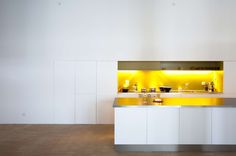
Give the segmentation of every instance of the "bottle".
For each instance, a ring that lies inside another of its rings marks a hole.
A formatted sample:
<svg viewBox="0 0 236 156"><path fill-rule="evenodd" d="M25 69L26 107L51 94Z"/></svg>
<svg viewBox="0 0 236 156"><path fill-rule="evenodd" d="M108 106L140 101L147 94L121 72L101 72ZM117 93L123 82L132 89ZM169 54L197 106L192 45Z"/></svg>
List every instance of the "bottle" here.
<svg viewBox="0 0 236 156"><path fill-rule="evenodd" d="M136 82L133 86L133 91L136 92L138 91L138 83Z"/></svg>
<svg viewBox="0 0 236 156"><path fill-rule="evenodd" d="M214 82L209 82L208 85L208 92L214 92L215 88L214 90Z"/></svg>

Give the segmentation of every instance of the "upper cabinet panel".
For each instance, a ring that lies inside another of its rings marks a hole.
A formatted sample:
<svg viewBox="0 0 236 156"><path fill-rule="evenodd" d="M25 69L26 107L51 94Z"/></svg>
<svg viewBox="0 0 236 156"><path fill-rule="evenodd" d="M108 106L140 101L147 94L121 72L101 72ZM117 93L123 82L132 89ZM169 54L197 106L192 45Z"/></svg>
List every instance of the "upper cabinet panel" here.
<svg viewBox="0 0 236 156"><path fill-rule="evenodd" d="M116 93L117 83L117 61L99 61L97 64L97 94L114 94Z"/></svg>
<svg viewBox="0 0 236 156"><path fill-rule="evenodd" d="M226 97L236 97L236 89L235 91L236 83L235 79L236 75L236 62L224 62L224 93Z"/></svg>
<svg viewBox="0 0 236 156"><path fill-rule="evenodd" d="M92 94L96 93L96 80L97 76L96 65L96 61L78 61L80 62L76 62L76 94L85 93L92 93Z"/></svg>

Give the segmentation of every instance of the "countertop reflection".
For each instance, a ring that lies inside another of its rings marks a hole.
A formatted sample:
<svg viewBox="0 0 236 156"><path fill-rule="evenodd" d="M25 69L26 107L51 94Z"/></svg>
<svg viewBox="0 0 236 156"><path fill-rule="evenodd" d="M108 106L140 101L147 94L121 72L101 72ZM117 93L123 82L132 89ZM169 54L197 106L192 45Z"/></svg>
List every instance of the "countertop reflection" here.
<svg viewBox="0 0 236 156"><path fill-rule="evenodd" d="M113 107L139 107L154 106L165 107L163 106L170 107L236 107L236 98L151 98L146 97L142 98L117 98L115 99Z"/></svg>

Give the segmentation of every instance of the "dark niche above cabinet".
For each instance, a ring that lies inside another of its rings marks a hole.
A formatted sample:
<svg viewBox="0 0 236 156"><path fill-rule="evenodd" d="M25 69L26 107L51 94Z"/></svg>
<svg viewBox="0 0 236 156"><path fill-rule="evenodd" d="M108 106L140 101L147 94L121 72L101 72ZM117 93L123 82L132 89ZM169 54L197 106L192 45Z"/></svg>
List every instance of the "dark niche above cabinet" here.
<svg viewBox="0 0 236 156"><path fill-rule="evenodd" d="M223 70L223 61L118 61L118 70Z"/></svg>

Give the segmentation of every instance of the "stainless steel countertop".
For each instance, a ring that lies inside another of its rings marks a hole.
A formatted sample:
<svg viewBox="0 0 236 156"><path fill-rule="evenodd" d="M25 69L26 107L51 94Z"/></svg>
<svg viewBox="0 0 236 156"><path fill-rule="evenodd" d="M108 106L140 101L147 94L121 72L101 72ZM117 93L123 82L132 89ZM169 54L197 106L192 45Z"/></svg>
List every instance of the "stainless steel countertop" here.
<svg viewBox="0 0 236 156"><path fill-rule="evenodd" d="M203 90L182 90L180 91L176 90L172 90L169 92L163 92L159 91L153 92L119 92L120 94L124 93L127 94L131 93L132 95L132 93L143 94L175 94L173 93L177 94L175 93L182 94L223 94L223 92L210 92Z"/></svg>
<svg viewBox="0 0 236 156"><path fill-rule="evenodd" d="M236 98L161 98L162 102L153 102L154 99L158 99L156 98L115 98L115 100L113 106L114 107L221 107L236 107Z"/></svg>

